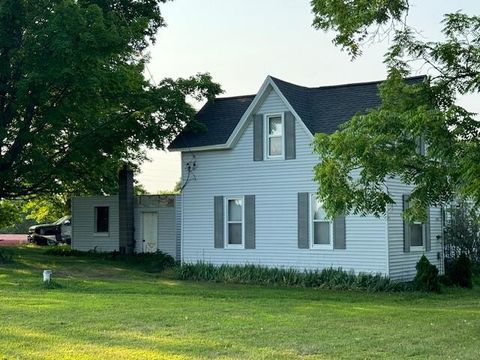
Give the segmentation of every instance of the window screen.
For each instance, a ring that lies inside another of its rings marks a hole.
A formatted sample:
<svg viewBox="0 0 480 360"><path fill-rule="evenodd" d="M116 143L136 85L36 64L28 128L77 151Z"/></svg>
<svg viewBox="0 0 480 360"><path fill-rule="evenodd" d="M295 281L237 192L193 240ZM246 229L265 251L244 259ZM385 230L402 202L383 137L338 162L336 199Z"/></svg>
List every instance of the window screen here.
<svg viewBox="0 0 480 360"><path fill-rule="evenodd" d="M331 244L331 222L326 218L326 214L324 210L320 201L318 201L315 194L312 194L311 198L312 206L312 218L313 224L312 229L313 241L313 245L327 245Z"/></svg>
<svg viewBox="0 0 480 360"><path fill-rule="evenodd" d="M243 243L242 225L243 225L243 198L234 198L230 199L227 199L227 245L242 245Z"/></svg>

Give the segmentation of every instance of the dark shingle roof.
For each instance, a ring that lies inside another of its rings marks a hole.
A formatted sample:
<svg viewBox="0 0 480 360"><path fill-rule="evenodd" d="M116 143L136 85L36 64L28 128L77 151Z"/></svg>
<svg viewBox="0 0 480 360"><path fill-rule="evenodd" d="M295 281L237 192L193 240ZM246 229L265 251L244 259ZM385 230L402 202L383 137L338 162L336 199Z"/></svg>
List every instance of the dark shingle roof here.
<svg viewBox="0 0 480 360"><path fill-rule="evenodd" d="M380 105L380 100L377 86L383 81L329 86L311 88L292 84L276 78L271 77L272 80L305 124L311 133L332 133L337 130L338 126L347 121L354 115ZM170 145L170 149L222 144L226 142L240 119L256 95L229 98L219 98L212 102L208 102L198 113L196 119L205 126L207 130L193 131L187 127ZM409 83L421 82L425 76L418 76L407 79Z"/></svg>
<svg viewBox="0 0 480 360"><path fill-rule="evenodd" d="M196 115L196 121L202 125L202 127L196 126L187 126L175 139L170 145L169 149L206 146L226 143L226 142L244 113L253 100L256 95L248 95L232 97L218 98L205 104Z"/></svg>

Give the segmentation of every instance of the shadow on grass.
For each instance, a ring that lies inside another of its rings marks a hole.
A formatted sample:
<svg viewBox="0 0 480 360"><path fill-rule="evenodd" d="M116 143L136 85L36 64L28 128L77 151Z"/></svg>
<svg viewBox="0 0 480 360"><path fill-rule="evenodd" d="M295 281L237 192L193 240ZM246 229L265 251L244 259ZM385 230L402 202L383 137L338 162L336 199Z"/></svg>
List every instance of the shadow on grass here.
<svg viewBox="0 0 480 360"><path fill-rule="evenodd" d="M174 338L168 335L151 339L131 333L121 334L109 334L105 332L96 332L92 331L80 334L81 340L73 334L63 335L56 333L47 333L43 330L32 333L32 329L24 328L18 328L15 334L10 333L4 334L4 341L18 344L14 351L10 353L6 352L5 355L26 358L32 358L31 343L44 344L40 349L35 351L39 356L42 352L46 354L53 353L60 358L68 354L77 353L79 358L98 358L99 354L103 354L101 358L120 359L138 359L143 358L170 359L190 357L194 355L209 358L225 355L235 355L243 358L241 349L228 350L228 344L217 343L203 339L195 340L190 337L186 339Z"/></svg>
<svg viewBox="0 0 480 360"><path fill-rule="evenodd" d="M210 359L220 357L224 357L244 359L249 358L270 358L274 359L289 358L295 358L293 350L280 347L265 346L265 344L255 345L253 340L247 344L237 342L235 333L225 334L223 338L206 336L207 334L196 334L180 332L173 326L162 326L162 324L153 329L147 327L138 331L125 330L128 324L111 328L101 327L94 329L79 324L73 327L66 321L57 322L56 324L48 323L48 327L26 326L10 326L7 331L3 333L0 343L15 344L14 352L10 353L11 356L27 358L32 356L32 344L36 344L36 354L47 353L53 353L60 358L65 354L76 353L97 358L98 354L103 354L101 358L112 358L116 359L157 358L173 359L177 356L181 358L189 357ZM8 351L3 355L9 355ZM55 330L50 329L54 326Z"/></svg>

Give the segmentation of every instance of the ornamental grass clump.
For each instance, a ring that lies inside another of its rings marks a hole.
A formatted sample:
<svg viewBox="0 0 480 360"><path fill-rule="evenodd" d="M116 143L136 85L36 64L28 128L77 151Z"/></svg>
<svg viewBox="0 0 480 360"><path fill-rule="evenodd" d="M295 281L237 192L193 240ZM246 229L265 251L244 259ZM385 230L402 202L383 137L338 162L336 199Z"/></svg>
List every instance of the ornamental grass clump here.
<svg viewBox="0 0 480 360"><path fill-rule="evenodd" d="M408 290L411 288L406 284L393 282L389 278L379 274L372 274L348 272L340 268L328 268L321 270L310 270L302 271L290 268L271 268L259 265L224 265L216 266L212 264L203 262L196 263L186 263L177 267L176 270L177 277L182 280L205 281L212 282L246 284L252 284L273 286L338 289L341 290L365 290L374 292L385 291L401 291Z"/></svg>

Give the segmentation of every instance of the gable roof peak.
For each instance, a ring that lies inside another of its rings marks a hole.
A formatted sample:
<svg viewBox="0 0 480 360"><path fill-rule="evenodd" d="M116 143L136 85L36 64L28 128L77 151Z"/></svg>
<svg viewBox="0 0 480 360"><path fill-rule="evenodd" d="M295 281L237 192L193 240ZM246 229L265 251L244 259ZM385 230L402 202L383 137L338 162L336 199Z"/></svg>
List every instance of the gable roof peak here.
<svg viewBox="0 0 480 360"><path fill-rule="evenodd" d="M339 125L347 121L356 114L363 113L381 104L378 86L383 80L356 83L311 87L301 86L267 75L259 92L254 95L248 95L228 97L220 97L206 103L196 116L196 121L204 126L199 132L197 127L188 125L176 139L170 144L169 149L195 148L204 150L211 149L229 148L236 140L247 122L247 118L264 95L267 88L272 87L279 95L293 114L298 118L310 134L321 133L332 133L338 129ZM406 82L413 83L421 82L425 77L424 75L405 78Z"/></svg>

